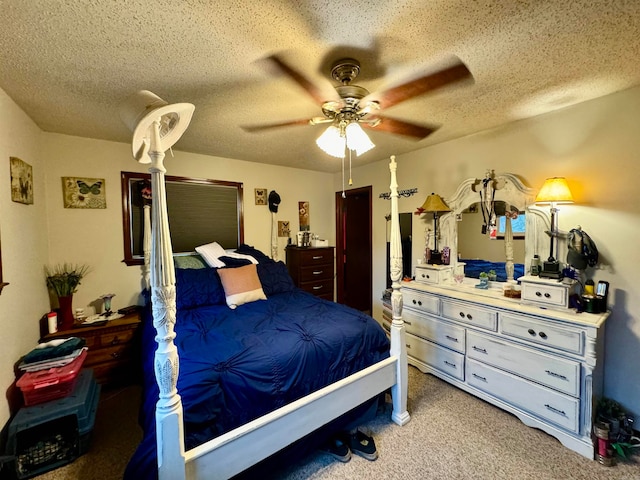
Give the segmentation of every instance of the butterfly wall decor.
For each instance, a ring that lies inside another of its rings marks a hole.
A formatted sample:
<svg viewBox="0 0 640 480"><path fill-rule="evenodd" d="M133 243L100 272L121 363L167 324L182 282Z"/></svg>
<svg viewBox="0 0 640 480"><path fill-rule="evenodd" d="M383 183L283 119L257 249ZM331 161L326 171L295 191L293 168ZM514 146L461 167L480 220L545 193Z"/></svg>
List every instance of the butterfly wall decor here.
<svg viewBox="0 0 640 480"><path fill-rule="evenodd" d="M62 177L64 208L106 209L105 179L97 178L74 177Z"/></svg>
<svg viewBox="0 0 640 480"><path fill-rule="evenodd" d="M11 198L14 202L26 204L33 204L33 173L32 166L16 157L10 157L11 189Z"/></svg>

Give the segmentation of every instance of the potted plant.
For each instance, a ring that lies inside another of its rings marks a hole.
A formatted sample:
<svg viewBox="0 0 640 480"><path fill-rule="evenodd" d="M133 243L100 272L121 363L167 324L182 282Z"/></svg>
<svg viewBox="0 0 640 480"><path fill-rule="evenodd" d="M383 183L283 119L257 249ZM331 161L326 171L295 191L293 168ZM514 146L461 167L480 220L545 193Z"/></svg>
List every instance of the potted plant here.
<svg viewBox="0 0 640 480"><path fill-rule="evenodd" d="M497 275L495 270L491 269L488 273L488 280L491 281L496 281L497 279Z"/></svg>
<svg viewBox="0 0 640 480"><path fill-rule="evenodd" d="M476 288L487 289L488 287L488 274L485 272L481 272L479 275L480 284L476 285Z"/></svg>
<svg viewBox="0 0 640 480"><path fill-rule="evenodd" d="M89 271L88 265L76 265L65 263L49 267L45 267L46 282L49 289L55 293L58 298L59 307L59 322L60 330L66 330L73 327L74 321L72 307L72 298L82 280Z"/></svg>

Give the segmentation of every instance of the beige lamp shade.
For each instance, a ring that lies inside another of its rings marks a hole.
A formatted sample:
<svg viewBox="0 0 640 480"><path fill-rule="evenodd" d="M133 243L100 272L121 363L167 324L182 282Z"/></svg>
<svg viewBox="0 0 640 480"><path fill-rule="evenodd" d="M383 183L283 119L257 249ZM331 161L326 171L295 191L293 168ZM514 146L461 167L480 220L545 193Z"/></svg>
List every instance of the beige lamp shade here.
<svg viewBox="0 0 640 480"><path fill-rule="evenodd" d="M150 163L150 159L147 154L150 147L151 126L156 119L160 119L160 135L163 152L175 144L186 130L191 120L195 108L193 104L185 103L170 104L148 90L140 90L126 100L120 107L120 116L127 127L133 132L132 145L132 152L135 159L141 163Z"/></svg>
<svg viewBox="0 0 640 480"><path fill-rule="evenodd" d="M442 198L438 194L433 193L427 197L424 203L421 208L422 212L450 212L451 210L444 202Z"/></svg>
<svg viewBox="0 0 640 480"><path fill-rule="evenodd" d="M573 203L574 201L566 180L564 177L555 177L546 179L536 198L535 202L539 204Z"/></svg>

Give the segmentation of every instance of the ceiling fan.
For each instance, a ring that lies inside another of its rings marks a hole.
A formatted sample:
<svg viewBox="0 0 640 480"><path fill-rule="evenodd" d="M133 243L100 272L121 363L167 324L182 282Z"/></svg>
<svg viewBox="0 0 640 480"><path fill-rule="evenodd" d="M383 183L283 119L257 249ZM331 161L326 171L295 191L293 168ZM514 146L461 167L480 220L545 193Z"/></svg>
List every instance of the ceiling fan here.
<svg viewBox="0 0 640 480"><path fill-rule="evenodd" d="M273 55L266 58L280 71L292 79L306 91L321 107L323 115L307 119L301 119L263 125L241 126L245 131L256 132L280 127L300 125L315 125L329 123L337 127L343 132L348 125L355 123L367 128L405 136L419 140L424 138L437 130L438 126L425 126L381 115L380 111L415 97L464 80L473 80L473 76L464 63L457 59L449 66L378 93L370 93L366 88L352 83L360 72L360 63L352 58L341 59L334 63L330 73L332 78L339 83L329 99L326 91L313 84L309 79L289 65L281 56Z"/></svg>

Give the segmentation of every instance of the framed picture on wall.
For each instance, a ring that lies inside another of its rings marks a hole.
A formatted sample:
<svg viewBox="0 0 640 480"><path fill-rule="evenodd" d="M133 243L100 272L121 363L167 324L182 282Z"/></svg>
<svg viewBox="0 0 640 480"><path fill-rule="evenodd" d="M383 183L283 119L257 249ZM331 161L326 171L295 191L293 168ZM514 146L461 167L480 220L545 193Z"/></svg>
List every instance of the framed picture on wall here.
<svg viewBox="0 0 640 480"><path fill-rule="evenodd" d="M100 178L74 177L62 177L63 198L64 208L93 209L106 209L105 180Z"/></svg>
<svg viewBox="0 0 640 480"><path fill-rule="evenodd" d="M267 189L265 188L255 188L255 205L267 205Z"/></svg>
<svg viewBox="0 0 640 480"><path fill-rule="evenodd" d="M33 204L33 177L32 166L16 157L10 157L11 192L11 198L14 202L26 204Z"/></svg>

